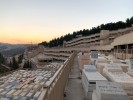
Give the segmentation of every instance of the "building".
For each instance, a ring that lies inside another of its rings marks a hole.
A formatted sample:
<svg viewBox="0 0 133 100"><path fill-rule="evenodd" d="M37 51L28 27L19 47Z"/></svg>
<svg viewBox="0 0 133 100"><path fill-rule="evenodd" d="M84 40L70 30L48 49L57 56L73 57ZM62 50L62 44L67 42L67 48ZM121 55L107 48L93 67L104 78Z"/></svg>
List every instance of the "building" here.
<svg viewBox="0 0 133 100"><path fill-rule="evenodd" d="M97 46L101 45L99 46L111 44L115 38L116 38L123 35L131 32L132 30L133 32L133 26L128 28L122 29L121 29L113 31L105 30L101 30L101 31L100 33L96 33L92 35L88 36L82 36L81 38L81 36L70 41L66 42L65 42L64 46L69 47L69 48L72 47L78 47L76 48L81 47L86 47Z"/></svg>

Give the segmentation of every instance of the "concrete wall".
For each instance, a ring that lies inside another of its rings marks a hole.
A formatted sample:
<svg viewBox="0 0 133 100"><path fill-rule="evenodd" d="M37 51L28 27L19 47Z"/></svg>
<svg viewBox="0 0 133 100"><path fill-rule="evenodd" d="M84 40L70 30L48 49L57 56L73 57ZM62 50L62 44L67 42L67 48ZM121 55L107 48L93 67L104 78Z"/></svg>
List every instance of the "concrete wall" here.
<svg viewBox="0 0 133 100"><path fill-rule="evenodd" d="M102 30L100 33L100 45L106 45L110 43L109 38L109 30Z"/></svg>
<svg viewBox="0 0 133 100"><path fill-rule="evenodd" d="M72 65L74 61L73 61L76 54L77 53L73 53L72 56L67 60L69 61L66 61L63 67L59 72L57 76L58 77L55 77L51 84L49 86L46 90L45 93L46 91L46 95L42 97L41 96L39 100L43 100L41 99L46 100L63 100L63 98L65 86L67 82L71 68Z"/></svg>

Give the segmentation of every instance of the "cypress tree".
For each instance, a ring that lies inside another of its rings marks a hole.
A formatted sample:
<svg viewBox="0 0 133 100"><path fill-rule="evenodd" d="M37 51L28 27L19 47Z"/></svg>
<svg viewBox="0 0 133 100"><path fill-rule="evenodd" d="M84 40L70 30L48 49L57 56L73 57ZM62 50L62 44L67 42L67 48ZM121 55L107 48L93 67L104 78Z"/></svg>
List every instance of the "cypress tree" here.
<svg viewBox="0 0 133 100"><path fill-rule="evenodd" d="M4 64L5 63L5 59L1 53L0 54L0 64Z"/></svg>
<svg viewBox="0 0 133 100"><path fill-rule="evenodd" d="M15 57L13 57L12 62L12 67L14 70L19 68L18 62L16 61Z"/></svg>

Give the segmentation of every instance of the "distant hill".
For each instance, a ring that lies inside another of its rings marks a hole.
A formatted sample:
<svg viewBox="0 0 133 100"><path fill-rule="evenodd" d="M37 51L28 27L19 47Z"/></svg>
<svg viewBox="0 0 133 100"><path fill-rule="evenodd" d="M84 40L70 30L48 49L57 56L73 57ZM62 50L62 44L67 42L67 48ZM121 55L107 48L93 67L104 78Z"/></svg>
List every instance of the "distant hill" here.
<svg viewBox="0 0 133 100"><path fill-rule="evenodd" d="M26 47L30 45L28 44L12 44L4 43L0 43L0 53L4 55L5 56L12 56L18 54L24 53Z"/></svg>

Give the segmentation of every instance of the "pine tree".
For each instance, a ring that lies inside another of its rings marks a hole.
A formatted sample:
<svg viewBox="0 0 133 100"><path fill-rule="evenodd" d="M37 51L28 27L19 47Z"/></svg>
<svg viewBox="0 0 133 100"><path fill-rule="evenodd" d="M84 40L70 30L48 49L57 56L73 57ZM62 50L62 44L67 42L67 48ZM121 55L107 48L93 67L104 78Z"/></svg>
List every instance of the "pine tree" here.
<svg viewBox="0 0 133 100"><path fill-rule="evenodd" d="M26 61L28 62L25 62L23 68L32 68L31 62L30 61Z"/></svg>
<svg viewBox="0 0 133 100"><path fill-rule="evenodd" d="M12 67L12 62L10 60L9 66Z"/></svg>
<svg viewBox="0 0 133 100"><path fill-rule="evenodd" d="M0 64L4 64L5 63L5 59L1 53L0 55Z"/></svg>
<svg viewBox="0 0 133 100"><path fill-rule="evenodd" d="M27 62L25 62L23 68L27 68Z"/></svg>
<svg viewBox="0 0 133 100"><path fill-rule="evenodd" d="M12 62L12 67L14 70L19 68L18 62L16 61L15 57L13 57Z"/></svg>
<svg viewBox="0 0 133 100"><path fill-rule="evenodd" d="M19 64L22 63L23 55L22 53L18 58L18 62Z"/></svg>

